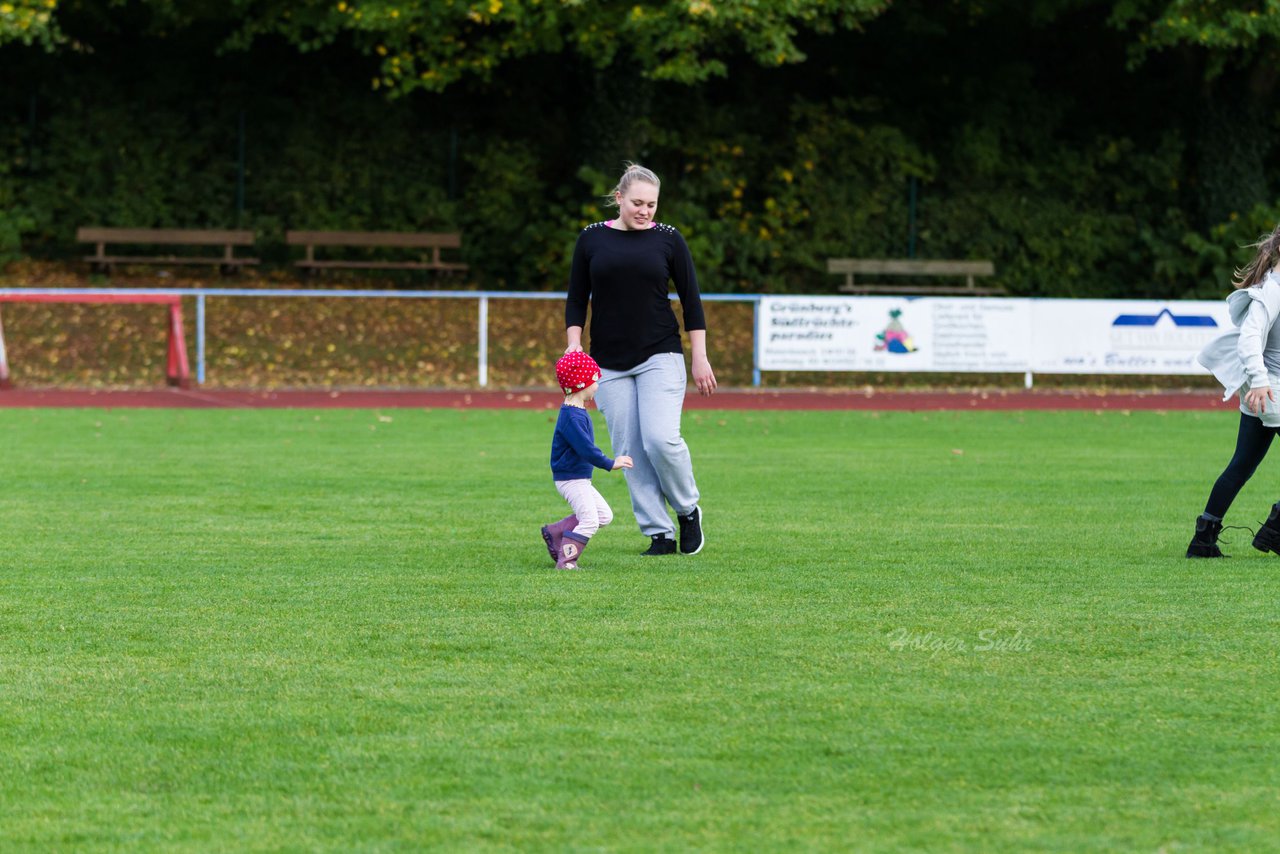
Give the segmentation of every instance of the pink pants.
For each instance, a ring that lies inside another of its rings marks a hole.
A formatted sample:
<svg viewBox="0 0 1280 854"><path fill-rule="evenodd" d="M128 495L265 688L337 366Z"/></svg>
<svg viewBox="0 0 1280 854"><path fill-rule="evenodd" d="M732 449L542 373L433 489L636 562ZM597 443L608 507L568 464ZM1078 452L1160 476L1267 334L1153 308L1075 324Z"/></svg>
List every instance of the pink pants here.
<svg viewBox="0 0 1280 854"><path fill-rule="evenodd" d="M572 532L588 539L594 535L600 527L608 525L613 519L613 512L603 497L594 487L590 479L554 480L555 488L569 504L578 520L578 524Z"/></svg>

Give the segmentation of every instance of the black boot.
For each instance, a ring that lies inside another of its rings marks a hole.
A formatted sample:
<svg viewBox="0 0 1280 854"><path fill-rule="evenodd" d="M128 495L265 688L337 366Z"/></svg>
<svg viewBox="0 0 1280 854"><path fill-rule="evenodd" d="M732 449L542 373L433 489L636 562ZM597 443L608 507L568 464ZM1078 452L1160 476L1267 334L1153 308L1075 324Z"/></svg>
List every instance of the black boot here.
<svg viewBox="0 0 1280 854"><path fill-rule="evenodd" d="M1189 545L1186 554L1186 558L1219 558L1226 557L1221 551L1217 544L1218 537L1222 529L1221 521L1213 521L1200 516L1196 520L1196 532ZM1254 543L1255 547L1262 548L1255 538ZM1276 528L1276 535L1280 538L1280 528ZM1273 512L1273 518L1279 518L1275 512ZM1280 546L1280 540L1276 543Z"/></svg>
<svg viewBox="0 0 1280 854"><path fill-rule="evenodd" d="M1269 516L1259 529L1253 540L1253 547L1264 552L1270 551L1280 554L1280 502L1273 506Z"/></svg>

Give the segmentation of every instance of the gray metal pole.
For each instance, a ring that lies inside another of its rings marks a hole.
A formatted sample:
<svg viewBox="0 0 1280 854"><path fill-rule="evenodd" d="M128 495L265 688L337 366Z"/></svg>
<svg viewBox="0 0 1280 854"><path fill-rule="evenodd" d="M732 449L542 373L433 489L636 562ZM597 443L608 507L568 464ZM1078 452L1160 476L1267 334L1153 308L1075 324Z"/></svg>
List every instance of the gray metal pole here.
<svg viewBox="0 0 1280 854"><path fill-rule="evenodd" d="M238 228L242 225L245 203L245 151L246 147L245 130L245 115L243 110L240 110L238 120L237 159L236 204L235 221Z"/></svg>
<svg viewBox="0 0 1280 854"><path fill-rule="evenodd" d="M206 377L205 348L206 323L205 306L205 295L201 293L196 296L197 343L197 385L203 385Z"/></svg>
<svg viewBox="0 0 1280 854"><path fill-rule="evenodd" d="M753 302L753 327L752 331L753 345L753 386L758 387L761 385L761 372L759 366L759 353L760 347L759 324L759 317L760 299L756 298Z"/></svg>
<svg viewBox="0 0 1280 854"><path fill-rule="evenodd" d="M479 336L478 357L479 361L478 370L478 383L481 388L486 387L488 382L488 328L488 296L480 296L479 301Z"/></svg>
<svg viewBox="0 0 1280 854"><path fill-rule="evenodd" d="M916 235L917 227L916 223L917 213L917 194L918 180L915 176L909 177L909 225L908 258L916 258Z"/></svg>

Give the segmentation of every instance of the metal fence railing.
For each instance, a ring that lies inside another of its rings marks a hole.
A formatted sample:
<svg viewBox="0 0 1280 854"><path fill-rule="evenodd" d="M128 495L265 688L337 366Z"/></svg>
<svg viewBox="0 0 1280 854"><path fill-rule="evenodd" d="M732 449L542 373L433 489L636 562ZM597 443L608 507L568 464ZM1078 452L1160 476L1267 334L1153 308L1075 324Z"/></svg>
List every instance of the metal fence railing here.
<svg viewBox="0 0 1280 854"><path fill-rule="evenodd" d="M468 299L477 301L478 383L482 388L488 385L488 351L489 301L506 299L533 300L565 300L564 293L542 292L423 290L291 289L154 288L0 288L0 295L53 296L70 301L82 296L87 302L94 297L119 296L171 295L194 298L196 313L195 346L195 378L198 385L206 382L206 299L229 297L244 298L409 299ZM704 294L700 298L705 301L750 303L757 309L762 295ZM757 342L754 348L752 365L753 385L760 386Z"/></svg>

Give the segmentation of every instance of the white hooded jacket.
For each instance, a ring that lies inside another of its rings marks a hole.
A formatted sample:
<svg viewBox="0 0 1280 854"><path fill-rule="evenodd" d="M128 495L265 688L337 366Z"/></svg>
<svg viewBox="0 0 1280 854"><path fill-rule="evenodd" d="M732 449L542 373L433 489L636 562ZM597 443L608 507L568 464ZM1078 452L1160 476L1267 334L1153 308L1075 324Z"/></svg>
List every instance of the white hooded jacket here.
<svg viewBox="0 0 1280 854"><path fill-rule="evenodd" d="M1280 391L1280 323L1280 279L1273 271L1267 273L1260 285L1234 291L1227 298L1231 320L1236 328L1217 337L1202 349L1197 358L1198 362L1212 373L1225 388L1224 401L1234 394L1240 394L1242 412L1253 415L1244 402L1244 392L1251 388L1269 386ZM1269 427L1280 427L1280 402L1268 401L1260 418Z"/></svg>

